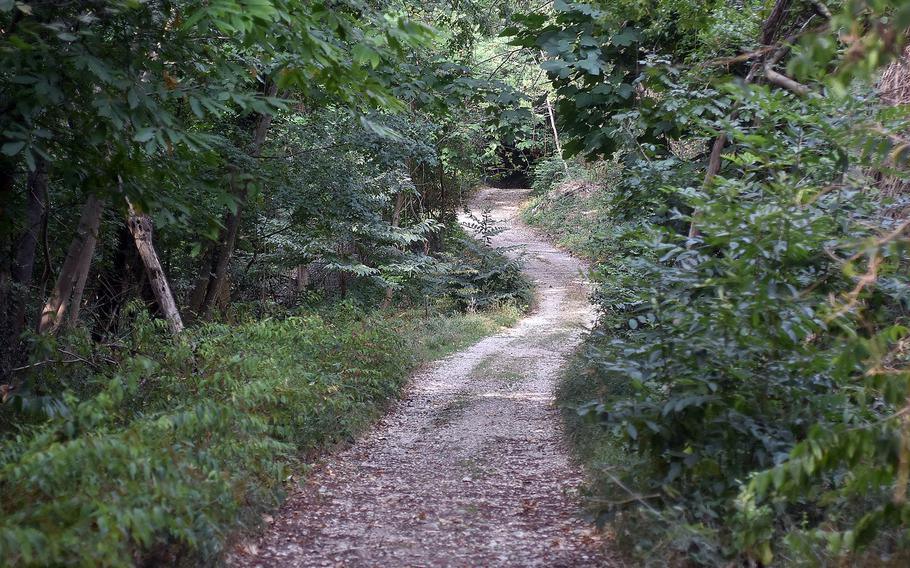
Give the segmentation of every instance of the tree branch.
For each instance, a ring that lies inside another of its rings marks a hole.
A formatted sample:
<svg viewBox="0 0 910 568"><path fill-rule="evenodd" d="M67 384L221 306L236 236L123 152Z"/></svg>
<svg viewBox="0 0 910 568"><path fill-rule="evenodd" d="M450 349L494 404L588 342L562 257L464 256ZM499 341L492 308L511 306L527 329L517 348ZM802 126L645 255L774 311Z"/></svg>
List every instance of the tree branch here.
<svg viewBox="0 0 910 568"><path fill-rule="evenodd" d="M788 90L801 97L806 97L809 93L809 88L801 83L774 70L772 61L767 61L764 66L764 75L769 82L777 86Z"/></svg>
<svg viewBox="0 0 910 568"><path fill-rule="evenodd" d="M825 3L820 0L809 0L819 15L829 20L833 17L831 12Z"/></svg>

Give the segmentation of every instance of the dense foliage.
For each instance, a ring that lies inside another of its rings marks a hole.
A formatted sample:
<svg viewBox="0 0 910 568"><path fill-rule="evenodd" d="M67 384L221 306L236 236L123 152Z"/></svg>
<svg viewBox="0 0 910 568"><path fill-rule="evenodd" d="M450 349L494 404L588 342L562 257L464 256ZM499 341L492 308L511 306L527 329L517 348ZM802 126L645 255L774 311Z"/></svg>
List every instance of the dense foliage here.
<svg viewBox="0 0 910 568"><path fill-rule="evenodd" d="M209 324L193 329L179 346L164 340L155 322L140 316L127 343L132 356L97 368L74 368L67 377L73 390L60 402L44 400L48 417L0 444L0 481L6 494L0 504L0 549L5 565L126 565L143 558L169 563L189 552L197 558L211 558L220 552L233 528L258 525L261 513L273 507L284 492L285 484L315 452L352 439L396 394L414 364L444 354L514 320L515 313L504 312L493 317L465 316L454 319L433 314L366 315L346 303L331 310L229 325ZM46 378L54 382L55 369L49 369Z"/></svg>
<svg viewBox="0 0 910 568"><path fill-rule="evenodd" d="M516 43L547 52L546 68L557 91L567 153L607 159L555 173L546 162L538 168L541 197L525 212L528 219L548 227L570 246L595 259L601 320L568 379L563 398L602 423L600 431L581 425L577 433L591 461L606 460L594 472L601 522L613 519L615 530L650 562L719 565L738 558L763 564L822 563L831 558L874 564L907 560L907 403L910 385L906 364L908 278L905 192L889 190L906 180L904 135L908 126L906 108L877 93L874 82L885 65L901 54L909 22L907 4L896 2L554 2L553 11L520 17Z"/></svg>
<svg viewBox="0 0 910 568"><path fill-rule="evenodd" d="M524 215L591 260L601 319L569 373L562 397L589 421L572 423L592 467L597 516L652 564L906 563L910 546L910 414L908 246L909 64L910 3L894 0L666 0L365 2L361 0L0 1L0 554L14 564L126 564L192 552L211 559L235 527L272 503L302 454L348 439L396 393L412 363L446 352L510 320L533 299L516 261L489 247L498 229L487 214L460 220L481 238L468 238L457 218L468 191L484 177L505 184L533 184L535 198Z"/></svg>
<svg viewBox="0 0 910 568"><path fill-rule="evenodd" d="M172 563L187 553L214 563L234 529L254 527L310 455L350 439L396 395L413 364L449 353L513 321L532 301L518 262L465 234L456 220L470 190L485 177L504 177L539 150L542 120L522 68L496 73L510 51L498 34L517 3L252 0L186 1L85 0L58 2L0 2L0 564L24 565Z"/></svg>

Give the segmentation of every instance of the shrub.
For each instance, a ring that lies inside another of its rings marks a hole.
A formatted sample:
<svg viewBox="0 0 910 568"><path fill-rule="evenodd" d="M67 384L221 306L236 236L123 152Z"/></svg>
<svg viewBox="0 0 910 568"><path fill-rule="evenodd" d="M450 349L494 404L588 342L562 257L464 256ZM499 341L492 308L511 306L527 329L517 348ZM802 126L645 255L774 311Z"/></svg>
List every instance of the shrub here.
<svg viewBox="0 0 910 568"><path fill-rule="evenodd" d="M272 319L235 326L209 325L190 332L175 346L148 340L159 336L139 324L132 347L135 355L92 376L96 393L80 401L71 390L58 397L57 411L39 424L24 425L0 444L0 555L8 565L127 565L148 554L192 553L209 558L218 553L231 529L256 518L255 512L275 505L291 468L304 453L352 438L399 389L414 361L391 321L359 315L347 307L328 314Z"/></svg>
<svg viewBox="0 0 910 568"><path fill-rule="evenodd" d="M599 300L603 316L569 379L576 394L567 401L602 424L600 430L574 423L583 447L600 447L624 457L595 471L596 512L603 523L613 519L620 535L630 530L628 543L656 564L683 561L716 566L738 556L767 564L775 557L791 563L854 553L873 544L872 563L898 557L907 546L901 531L908 505L895 503L892 496L903 429L898 416L906 403L907 377L893 351L905 335L908 286L905 244L888 238L897 224L883 214L861 175L839 188L825 188L810 196L786 184L746 175L743 179L725 179L689 198L698 202L700 237L694 241L657 222L639 222L632 233L606 232L612 242L597 271L600 278ZM816 141L817 155L803 154L814 175L826 176L825 146ZM876 286L857 286L869 274L873 272ZM752 146L745 150L761 157L762 149Z"/></svg>
<svg viewBox="0 0 910 568"><path fill-rule="evenodd" d="M446 298L456 310L469 312L489 310L511 305L523 311L533 303L533 291L530 283L523 274L521 258L510 258L507 254L510 250L491 247L493 237L503 230L493 220L488 210L471 222L471 228L478 233L479 240L469 236L459 227L452 227L452 250L443 254L437 271L427 279L427 293L433 296Z"/></svg>

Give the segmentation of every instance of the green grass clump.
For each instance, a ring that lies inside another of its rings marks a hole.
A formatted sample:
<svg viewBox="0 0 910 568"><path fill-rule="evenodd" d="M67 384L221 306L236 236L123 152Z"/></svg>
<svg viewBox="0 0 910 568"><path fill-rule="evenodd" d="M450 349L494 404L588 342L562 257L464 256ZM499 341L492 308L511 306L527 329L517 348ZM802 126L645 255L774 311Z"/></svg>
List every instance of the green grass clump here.
<svg viewBox="0 0 910 568"><path fill-rule="evenodd" d="M522 317L523 309L511 304L505 304L497 308L486 311L445 315L431 315L427 318L418 310L406 312L401 319L402 323L402 332L412 340L411 344L420 360L429 361L441 358L467 347L502 328L514 325Z"/></svg>
<svg viewBox="0 0 910 568"><path fill-rule="evenodd" d="M610 218L606 192L598 190L590 195L552 192L532 198L522 210L522 219L530 225L542 228L560 244L583 258L595 260L608 256L608 249L612 244L612 228L616 221Z"/></svg>

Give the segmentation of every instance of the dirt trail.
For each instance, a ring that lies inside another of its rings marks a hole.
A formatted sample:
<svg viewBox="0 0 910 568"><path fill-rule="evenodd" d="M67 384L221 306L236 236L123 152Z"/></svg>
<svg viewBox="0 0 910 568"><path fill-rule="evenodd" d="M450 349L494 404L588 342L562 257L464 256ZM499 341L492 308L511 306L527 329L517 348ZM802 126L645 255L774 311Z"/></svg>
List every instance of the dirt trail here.
<svg viewBox="0 0 910 568"><path fill-rule="evenodd" d="M521 245L527 252L525 271L538 287L538 309L514 327L434 364L416 377L401 403L367 436L315 470L300 493L292 495L258 544L246 546L246 553L234 558L234 564L248 566L336 567L537 566L555 567L608 566L600 541L581 518L573 496L582 478L568 460L560 438L558 409L552 404L555 380L566 355L578 344L583 329L594 319L580 262L552 246L537 232L522 225L516 217L527 190L486 190L473 199L472 209L492 206L493 216L510 228L493 239L496 246Z"/></svg>

